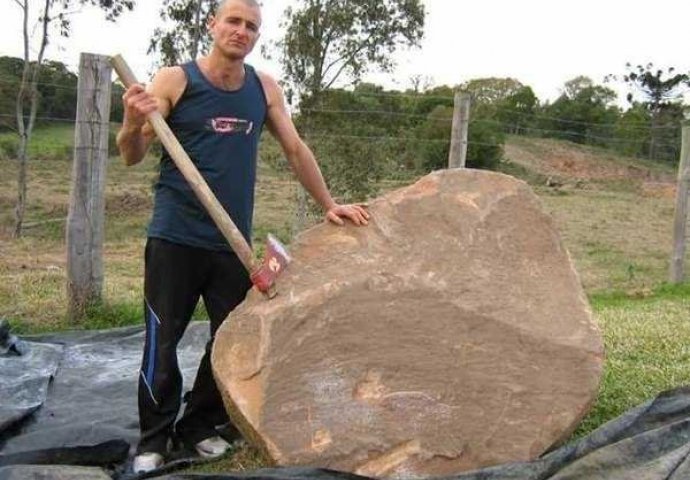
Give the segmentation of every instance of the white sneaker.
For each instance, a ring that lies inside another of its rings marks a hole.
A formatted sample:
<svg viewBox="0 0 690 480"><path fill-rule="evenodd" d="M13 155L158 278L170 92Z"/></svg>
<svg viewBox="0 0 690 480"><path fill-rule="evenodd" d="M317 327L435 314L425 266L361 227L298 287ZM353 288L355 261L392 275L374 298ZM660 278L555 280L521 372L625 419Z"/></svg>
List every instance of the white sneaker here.
<svg viewBox="0 0 690 480"><path fill-rule="evenodd" d="M143 473L150 472L159 468L163 465L164 459L162 455L158 453L152 452L148 452L137 455L134 459L133 464L133 473Z"/></svg>
<svg viewBox="0 0 690 480"><path fill-rule="evenodd" d="M195 446L195 448L199 455L206 458L215 458L223 455L231 448L231 444L226 441L220 436L214 436L198 442Z"/></svg>

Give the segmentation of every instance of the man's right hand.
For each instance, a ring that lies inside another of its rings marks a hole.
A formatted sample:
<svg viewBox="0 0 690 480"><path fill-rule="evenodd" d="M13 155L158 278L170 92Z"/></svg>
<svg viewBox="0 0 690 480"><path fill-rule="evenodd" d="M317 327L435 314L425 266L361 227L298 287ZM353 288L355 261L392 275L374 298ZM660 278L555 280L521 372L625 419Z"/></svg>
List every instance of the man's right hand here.
<svg viewBox="0 0 690 480"><path fill-rule="evenodd" d="M155 96L145 90L144 85L136 84L129 87L122 97L124 110L122 126L117 137L117 144L126 165L133 165L139 163L143 158L153 138L153 133L150 126L147 127L147 115L158 109L158 103Z"/></svg>
<svg viewBox="0 0 690 480"><path fill-rule="evenodd" d="M126 90L122 98L124 109L123 128L130 131L139 130L143 127L146 122L146 116L156 110L158 105L155 97L145 90L144 86L140 84L135 84Z"/></svg>
<svg viewBox="0 0 690 480"><path fill-rule="evenodd" d="M141 84L134 84L127 89L122 97L124 110L122 129L118 134L117 143L121 154L127 165L134 165L142 160L155 136L153 129L147 121L147 115L157 110L166 119L172 107L181 96L186 85L186 76L181 67L165 67L154 76L148 89Z"/></svg>

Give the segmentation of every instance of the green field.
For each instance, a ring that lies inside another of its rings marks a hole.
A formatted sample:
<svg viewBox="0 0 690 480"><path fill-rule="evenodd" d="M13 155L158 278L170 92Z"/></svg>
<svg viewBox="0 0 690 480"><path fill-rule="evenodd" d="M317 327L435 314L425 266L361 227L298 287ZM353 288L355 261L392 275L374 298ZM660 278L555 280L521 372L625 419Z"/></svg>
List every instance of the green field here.
<svg viewBox="0 0 690 480"><path fill-rule="evenodd" d="M605 374L596 404L576 434L582 435L665 389L690 384L690 285L666 286L670 254L674 196L668 193L668 179L676 176L671 166L659 167L619 158L613 159L596 150L561 142L540 142L524 138L508 138L509 147L549 159L548 149L571 153L574 159L588 155L613 171L620 171L622 163L632 175L594 175L572 178L563 173L555 186L546 178L553 178L514 153L501 168L530 182L547 210L554 218L575 263L605 339L606 355ZM104 328L141 322L142 255L157 163L152 157L136 167L125 168L118 157L111 158L107 172L106 213L105 278L103 305L92 309L80 325L69 324L66 315L64 227L68 206L71 171L71 128L60 128L37 130L29 170L29 193L25 235L19 240L11 238L16 187L16 162L4 156L0 158L0 317L9 319L15 332L24 333L76 328ZM288 242L292 233L297 184L287 171L276 171L276 162L260 161L255 227L256 242L270 230ZM253 452L244 449L235 458L215 464L218 470L257 466ZM261 156L275 158L275 145L268 142ZM0 146L12 141L0 134ZM392 188L396 184L388 183L382 189Z"/></svg>

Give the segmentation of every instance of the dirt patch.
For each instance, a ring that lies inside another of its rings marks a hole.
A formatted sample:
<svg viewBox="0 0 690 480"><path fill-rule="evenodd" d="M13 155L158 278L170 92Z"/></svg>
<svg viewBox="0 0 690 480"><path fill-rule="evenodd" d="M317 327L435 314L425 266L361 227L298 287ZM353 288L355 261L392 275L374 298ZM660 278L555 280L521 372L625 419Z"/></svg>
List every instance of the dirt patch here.
<svg viewBox="0 0 690 480"><path fill-rule="evenodd" d="M22 271L64 271L66 263L65 253L61 250L41 251L39 247L42 246L40 242L32 239L13 240L13 242L4 245L7 249L7 257L3 260L7 271L21 272Z"/></svg>
<svg viewBox="0 0 690 480"><path fill-rule="evenodd" d="M677 187L676 183L658 182L645 182L641 184L641 189L640 191L642 195L647 197L666 198L675 198L676 194Z"/></svg>
<svg viewBox="0 0 690 480"><path fill-rule="evenodd" d="M44 258L28 259L30 258L19 258L7 265L9 269L15 271L15 273L24 272L40 272L40 271L65 273L65 260L61 259L59 261L51 262L50 259Z"/></svg>
<svg viewBox="0 0 690 480"><path fill-rule="evenodd" d="M150 211L153 203L151 196L137 193L125 192L121 193L111 194L106 197L106 215L111 216L128 216L139 213Z"/></svg>
<svg viewBox="0 0 690 480"><path fill-rule="evenodd" d="M675 182L675 174L659 169L648 167L640 162L613 154L605 153L593 148L549 139L530 139L529 143L524 143L520 141L507 141L505 145L505 155L507 159L536 173L549 177L555 177L572 181L583 180L619 180L624 179L667 184Z"/></svg>

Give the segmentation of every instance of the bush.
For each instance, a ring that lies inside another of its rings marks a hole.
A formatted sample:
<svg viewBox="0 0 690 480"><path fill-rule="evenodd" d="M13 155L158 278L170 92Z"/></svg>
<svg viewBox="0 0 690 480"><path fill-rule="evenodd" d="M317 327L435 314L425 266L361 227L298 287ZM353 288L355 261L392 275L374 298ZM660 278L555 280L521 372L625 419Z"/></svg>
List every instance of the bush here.
<svg viewBox="0 0 690 480"><path fill-rule="evenodd" d="M111 126L108 133L108 152L109 156L114 156L119 154L119 153L116 141L119 128Z"/></svg>
<svg viewBox="0 0 690 480"><path fill-rule="evenodd" d="M470 125L467 158L467 166L471 168L494 170L498 167L500 161L503 155L503 146L505 142L505 136L501 130L491 124L478 122Z"/></svg>
<svg viewBox="0 0 690 480"><path fill-rule="evenodd" d="M59 148L56 148L55 152L52 158L54 160L66 160L68 161L73 159L74 155L75 149L73 144L66 144Z"/></svg>
<svg viewBox="0 0 690 480"><path fill-rule="evenodd" d="M324 176L332 193L340 200L346 202L362 202L378 193L378 183L384 174L386 163L386 150L383 145L374 144L370 141L366 141L334 139L326 139L314 144Z"/></svg>
<svg viewBox="0 0 690 480"><path fill-rule="evenodd" d="M0 159L16 159L18 156L19 145L19 141L16 137L4 136L0 138Z"/></svg>
<svg viewBox="0 0 690 480"><path fill-rule="evenodd" d="M420 140L418 151L417 169L423 172L447 168L450 148L450 141L451 131L448 119L452 117L453 111L452 107L439 106L430 113L426 121L417 131L417 136ZM466 162L466 166L470 168L487 169L496 169L503 155L503 145L505 141L505 136L498 125L479 119L470 123L468 134L468 146Z"/></svg>

